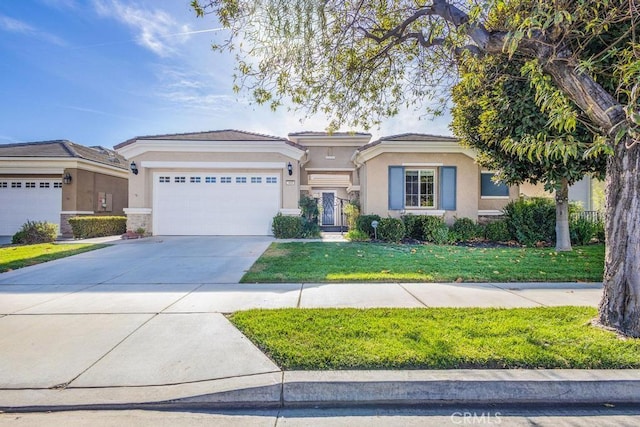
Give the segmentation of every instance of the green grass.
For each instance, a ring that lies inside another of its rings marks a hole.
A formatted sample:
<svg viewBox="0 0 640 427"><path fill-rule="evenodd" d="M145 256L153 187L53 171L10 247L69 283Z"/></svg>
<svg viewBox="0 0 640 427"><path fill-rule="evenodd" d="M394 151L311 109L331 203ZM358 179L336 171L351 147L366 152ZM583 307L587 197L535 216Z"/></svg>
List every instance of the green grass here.
<svg viewBox="0 0 640 427"><path fill-rule="evenodd" d="M530 282L601 281L603 276L604 256L604 245L576 247L572 252L556 252L550 248L482 248L428 245L404 245L357 243L345 243L294 242L290 243L273 243L244 276L242 282L413 282Z"/></svg>
<svg viewBox="0 0 640 427"><path fill-rule="evenodd" d="M93 244L61 244L48 243L41 244L0 247L0 272L4 272L41 263L78 254L89 251L106 247L109 245Z"/></svg>
<svg viewBox="0 0 640 427"><path fill-rule="evenodd" d="M607 369L640 368L640 339L623 340L611 332L591 326L588 322L596 316L596 309L588 307L556 307L550 308L497 309L461 308L391 309L299 309L253 310L236 313L230 316L231 321L282 368L288 370L405 369L449 369L554 368Z"/></svg>

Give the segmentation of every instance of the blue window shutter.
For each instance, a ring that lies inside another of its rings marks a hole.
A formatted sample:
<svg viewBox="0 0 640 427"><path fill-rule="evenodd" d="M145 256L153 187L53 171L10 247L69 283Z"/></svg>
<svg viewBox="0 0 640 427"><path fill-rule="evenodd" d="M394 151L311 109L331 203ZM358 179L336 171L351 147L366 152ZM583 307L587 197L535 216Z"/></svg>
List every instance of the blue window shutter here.
<svg viewBox="0 0 640 427"><path fill-rule="evenodd" d="M404 167L400 166L389 166L388 195L388 200L389 210L400 210L404 209Z"/></svg>
<svg viewBox="0 0 640 427"><path fill-rule="evenodd" d="M456 210L457 186L457 167L453 166L445 166L440 168L440 209L447 210Z"/></svg>

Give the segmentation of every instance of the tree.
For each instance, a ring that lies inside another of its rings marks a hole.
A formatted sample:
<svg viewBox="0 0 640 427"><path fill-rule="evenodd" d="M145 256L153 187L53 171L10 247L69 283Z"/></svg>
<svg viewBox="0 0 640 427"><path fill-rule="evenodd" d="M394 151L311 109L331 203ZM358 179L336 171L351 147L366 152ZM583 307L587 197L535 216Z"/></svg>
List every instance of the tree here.
<svg viewBox="0 0 640 427"><path fill-rule="evenodd" d="M549 116L541 112L535 101L535 91L526 77L521 76L522 61L508 59L504 54L479 58L465 54L460 61L460 80L453 88L452 128L463 144L479 150L478 163L496 172L498 180L510 185L528 181L534 184L543 182L547 191L555 190L556 208L556 251L571 251L568 195L569 187L588 174L604 179L606 160L604 155L585 159L584 153L588 146L585 142L594 138L586 127L579 122L568 130L559 130L549 125Z"/></svg>
<svg viewBox="0 0 640 427"><path fill-rule="evenodd" d="M604 293L599 312L599 322L630 336L640 337L640 172L640 103L640 49L636 32L639 10L636 0L496 0L492 1L434 0L238 0L193 0L192 5L198 15L214 13L222 25L229 29L229 38L218 49L235 49L237 56L237 87L251 91L257 101L277 108L286 99L306 108L309 113L323 112L331 116L333 127L343 123L365 127L397 113L400 106L413 105L427 99L446 98L448 89L456 78L455 55L465 51L486 55L504 55L525 61L530 79L535 84L539 105L553 116L552 122L560 127L577 119L554 101L561 92L576 105L588 119L586 123L597 135L587 153L610 152L606 177L606 242ZM584 47L595 38L607 42L605 48L595 56ZM614 37L616 28L628 28L629 37ZM602 75L614 76L618 86L608 87Z"/></svg>

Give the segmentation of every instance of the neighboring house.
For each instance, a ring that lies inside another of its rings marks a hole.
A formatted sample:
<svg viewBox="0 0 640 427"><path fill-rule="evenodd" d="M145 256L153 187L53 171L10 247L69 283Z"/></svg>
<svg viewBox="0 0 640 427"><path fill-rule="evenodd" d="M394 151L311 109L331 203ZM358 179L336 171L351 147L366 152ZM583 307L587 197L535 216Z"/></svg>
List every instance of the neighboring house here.
<svg viewBox="0 0 640 427"><path fill-rule="evenodd" d="M455 138L420 134L397 135L370 142L371 135L364 133L343 133L305 132L289 134L289 139L234 130L137 137L115 146L116 151L131 161L132 173L129 180L129 206L126 210L129 229L142 228L157 235L271 235L271 221L276 214L299 215L299 197L306 195L316 198L321 206L321 225L327 228L344 225L340 208L350 200L359 199L362 213L397 217L407 214L441 215L450 223L457 217L466 217L478 220L486 216L498 215L506 204L519 196L518 187L497 185L491 181L492 173L481 169L475 162L474 152L460 146Z"/></svg>
<svg viewBox="0 0 640 427"><path fill-rule="evenodd" d="M60 233L67 236L72 234L67 218L82 215L123 215L128 199L128 162L113 150L97 147L87 147L65 140L49 141L0 145L0 235L14 235L25 221L47 221L58 225Z"/></svg>

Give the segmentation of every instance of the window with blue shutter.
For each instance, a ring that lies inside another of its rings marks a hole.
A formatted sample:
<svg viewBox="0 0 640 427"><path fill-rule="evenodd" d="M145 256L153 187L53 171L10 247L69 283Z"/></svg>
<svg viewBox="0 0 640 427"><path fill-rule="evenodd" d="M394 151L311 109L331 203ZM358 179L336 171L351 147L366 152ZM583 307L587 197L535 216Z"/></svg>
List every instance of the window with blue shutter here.
<svg viewBox="0 0 640 427"><path fill-rule="evenodd" d="M404 190L404 167L400 166L390 166L389 169L388 192L388 200L389 210L400 210L404 209L404 201L405 197Z"/></svg>
<svg viewBox="0 0 640 427"><path fill-rule="evenodd" d="M457 186L457 167L453 166L444 166L440 168L440 209L445 210L456 210Z"/></svg>

